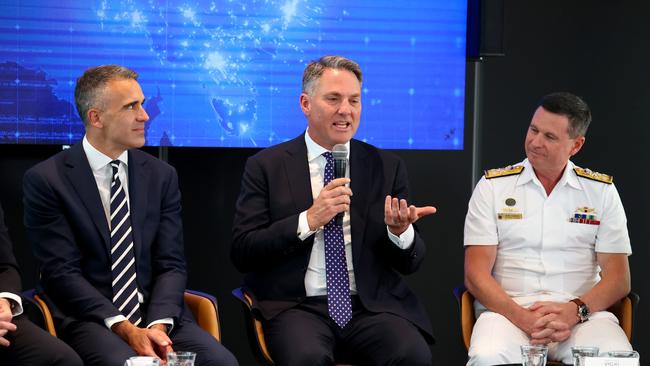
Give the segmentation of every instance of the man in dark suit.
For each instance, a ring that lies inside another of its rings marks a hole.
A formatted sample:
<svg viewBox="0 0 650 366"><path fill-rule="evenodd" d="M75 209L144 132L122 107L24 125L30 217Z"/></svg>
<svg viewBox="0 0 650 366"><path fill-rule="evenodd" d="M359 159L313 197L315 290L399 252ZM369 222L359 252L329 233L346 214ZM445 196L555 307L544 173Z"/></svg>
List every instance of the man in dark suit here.
<svg viewBox="0 0 650 366"><path fill-rule="evenodd" d="M82 362L78 355L68 346L31 322L23 312L22 300L20 296L22 289L21 281L17 264L7 229L4 223L4 213L0 205L0 365L19 365L42 366L54 365L67 366L81 366Z"/></svg>
<svg viewBox="0 0 650 366"><path fill-rule="evenodd" d="M308 123L307 131L295 139L264 150L248 159L245 169L233 227L232 260L240 271L247 273L244 282L245 290L254 296L254 309L261 314L271 356L277 365L332 365L339 356L351 356L355 363L378 365L431 365L431 355L427 342L433 342L430 321L422 306L400 275L414 273L423 261L425 244L412 225L418 218L435 212L435 208L409 206L407 174L403 163L398 157L352 138L358 127L361 109L361 70L355 62L339 56L326 56L309 64L304 72L300 104ZM340 143L349 151L349 167L344 178L333 179L332 149ZM337 223L337 214L342 214L342 220Z"/></svg>
<svg viewBox="0 0 650 366"><path fill-rule="evenodd" d="M236 360L224 347L196 325L183 301L186 279L181 217L181 201L176 172L171 166L147 154L135 149L144 145L144 126L149 117L143 108L144 97L135 72L117 64L89 68L78 80L75 91L76 105L87 131L83 141L37 165L26 173L24 179L25 225L36 257L40 262L42 275L41 286L53 309L53 314L62 338L76 350L87 365L122 365L127 358L138 355L165 357L172 349L197 352L197 365L237 365Z"/></svg>

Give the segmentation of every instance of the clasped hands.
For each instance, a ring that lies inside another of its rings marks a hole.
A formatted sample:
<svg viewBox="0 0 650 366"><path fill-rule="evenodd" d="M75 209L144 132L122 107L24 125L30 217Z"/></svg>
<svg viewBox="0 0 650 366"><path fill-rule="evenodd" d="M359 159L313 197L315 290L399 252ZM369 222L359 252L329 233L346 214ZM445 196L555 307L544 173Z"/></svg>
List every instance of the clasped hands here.
<svg viewBox="0 0 650 366"><path fill-rule="evenodd" d="M531 337L531 344L547 344L553 342L561 342L567 339L571 334L571 328L578 322L577 311L577 306L571 302L564 303L552 302L536 302L525 310L527 315L524 318L524 320L520 327Z"/></svg>
<svg viewBox="0 0 650 366"><path fill-rule="evenodd" d="M351 189L347 186L350 182L350 178L336 178L323 187L313 204L307 211L307 220L311 231L314 231L331 221L333 217L338 214L349 210L352 194ZM405 199L394 198L389 195L385 197L384 216L384 221L391 233L397 236L401 235L410 225L422 217L436 212L436 208L431 206L419 207L412 205L409 206Z"/></svg>

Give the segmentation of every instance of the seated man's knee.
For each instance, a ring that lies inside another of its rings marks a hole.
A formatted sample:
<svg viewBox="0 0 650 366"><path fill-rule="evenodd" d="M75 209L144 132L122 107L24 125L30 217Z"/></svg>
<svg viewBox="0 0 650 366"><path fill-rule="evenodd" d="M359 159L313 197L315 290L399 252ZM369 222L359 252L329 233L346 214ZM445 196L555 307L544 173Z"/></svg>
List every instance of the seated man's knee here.
<svg viewBox="0 0 650 366"><path fill-rule="evenodd" d="M71 348L67 347L61 347L56 354L52 355L52 358L49 365L54 366L83 366L83 362L79 356Z"/></svg>
<svg viewBox="0 0 650 366"><path fill-rule="evenodd" d="M504 350L500 349L492 348L484 348L480 347L472 346L469 353L469 360L466 366L487 366L510 363L511 361Z"/></svg>
<svg viewBox="0 0 650 366"><path fill-rule="evenodd" d="M392 361L387 363L393 365L424 366L428 366L432 364L432 358L431 351L428 345L423 339L419 339L415 342L411 339L409 339L396 345L394 349L391 349Z"/></svg>
<svg viewBox="0 0 650 366"><path fill-rule="evenodd" d="M220 345L220 347L212 352L208 352L198 355L197 356L196 365L207 366L238 366L238 362L233 354L228 350Z"/></svg>
<svg viewBox="0 0 650 366"><path fill-rule="evenodd" d="M296 349L286 353L284 355L272 356L276 364L291 366L312 365L318 366L319 365L331 365L335 362L332 354L318 349L300 349L296 348Z"/></svg>

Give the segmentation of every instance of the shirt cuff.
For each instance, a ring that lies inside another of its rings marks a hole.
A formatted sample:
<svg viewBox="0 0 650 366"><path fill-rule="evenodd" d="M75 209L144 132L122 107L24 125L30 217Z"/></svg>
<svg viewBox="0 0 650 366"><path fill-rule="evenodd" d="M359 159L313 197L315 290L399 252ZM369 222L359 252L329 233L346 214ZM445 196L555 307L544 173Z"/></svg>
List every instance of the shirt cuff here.
<svg viewBox="0 0 650 366"><path fill-rule="evenodd" d="M404 249L409 249L412 245L414 241L415 235L414 229L412 224L410 224L406 231L399 236L397 236L390 232L390 231L386 225L389 238L393 243L401 249L406 250Z"/></svg>
<svg viewBox="0 0 650 366"><path fill-rule="evenodd" d="M299 220L298 224L297 233L298 238L302 241L306 240L308 238L315 233L316 233L316 231L312 231L310 230L307 218L307 211L303 211L299 216Z"/></svg>
<svg viewBox="0 0 650 366"><path fill-rule="evenodd" d="M20 296L17 295L9 292L0 292L0 298L7 298L11 306L12 314L13 317L17 316L23 313L22 301L20 297Z"/></svg>
<svg viewBox="0 0 650 366"><path fill-rule="evenodd" d="M110 330L114 324L118 323L122 321L127 320L125 316L123 315L119 315L115 316L104 319L104 322L108 329Z"/></svg>
<svg viewBox="0 0 650 366"><path fill-rule="evenodd" d="M156 320L147 325L147 328L151 328L154 325L159 324L163 324L167 325L167 334L169 334L172 330L174 326L173 318L162 318L164 319Z"/></svg>

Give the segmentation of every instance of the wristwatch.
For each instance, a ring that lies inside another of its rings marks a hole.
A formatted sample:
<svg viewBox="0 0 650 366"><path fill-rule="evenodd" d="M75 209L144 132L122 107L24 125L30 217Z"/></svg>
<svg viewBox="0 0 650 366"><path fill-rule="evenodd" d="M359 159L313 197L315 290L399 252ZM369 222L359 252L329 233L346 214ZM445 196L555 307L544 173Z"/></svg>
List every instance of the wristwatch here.
<svg viewBox="0 0 650 366"><path fill-rule="evenodd" d="M577 305L577 317L579 318L579 322L582 323L588 320L590 313L590 311L586 304L581 300L578 298L577 298L569 300Z"/></svg>

